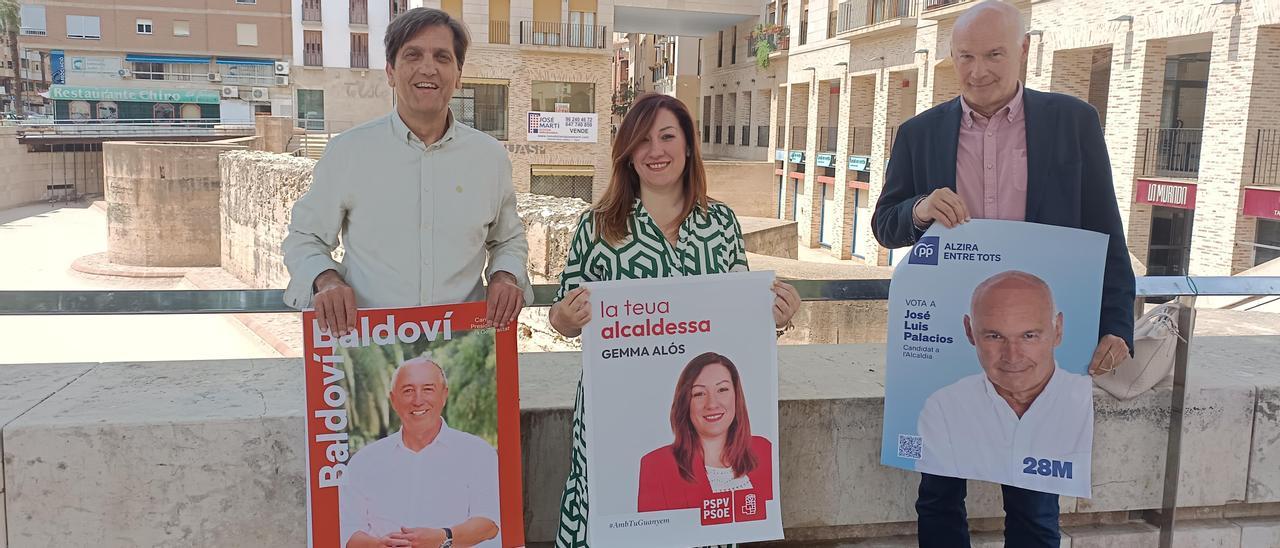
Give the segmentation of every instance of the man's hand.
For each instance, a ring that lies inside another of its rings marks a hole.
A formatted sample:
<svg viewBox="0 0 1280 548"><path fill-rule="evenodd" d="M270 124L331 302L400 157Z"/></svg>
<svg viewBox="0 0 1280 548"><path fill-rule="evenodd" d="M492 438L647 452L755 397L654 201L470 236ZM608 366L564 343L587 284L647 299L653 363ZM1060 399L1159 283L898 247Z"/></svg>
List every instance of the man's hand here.
<svg viewBox="0 0 1280 548"><path fill-rule="evenodd" d="M781 328L789 322L797 311L800 305L801 300L797 290L792 285L778 281L774 281L772 288L774 294L773 315L776 327Z"/></svg>
<svg viewBox="0 0 1280 548"><path fill-rule="evenodd" d="M1112 371L1129 357L1129 349L1126 343L1122 338L1108 334L1101 338L1094 352L1088 368L1088 373L1094 376Z"/></svg>
<svg viewBox="0 0 1280 548"><path fill-rule="evenodd" d="M942 223L946 228L952 228L970 220L970 216L962 199L953 191L949 188L944 187L934 191L925 198L917 202L912 209L913 220L917 226L926 226L935 221Z"/></svg>
<svg viewBox="0 0 1280 548"><path fill-rule="evenodd" d="M322 330L335 337L344 335L351 331L357 325L357 314L356 301L353 290L335 270L327 270L318 276L314 282L315 294L313 300L313 305L316 312L318 322Z"/></svg>
<svg viewBox="0 0 1280 548"><path fill-rule="evenodd" d="M504 328L512 321L517 319L524 304L524 293L515 276L505 271L497 271L492 274L489 281L487 296L487 306L486 327L493 327Z"/></svg>
<svg viewBox="0 0 1280 548"><path fill-rule="evenodd" d="M406 528L402 527L400 532L391 534L387 538L393 541L403 543L388 546L400 546L412 548L438 548L446 539L446 535L442 529L429 528Z"/></svg>

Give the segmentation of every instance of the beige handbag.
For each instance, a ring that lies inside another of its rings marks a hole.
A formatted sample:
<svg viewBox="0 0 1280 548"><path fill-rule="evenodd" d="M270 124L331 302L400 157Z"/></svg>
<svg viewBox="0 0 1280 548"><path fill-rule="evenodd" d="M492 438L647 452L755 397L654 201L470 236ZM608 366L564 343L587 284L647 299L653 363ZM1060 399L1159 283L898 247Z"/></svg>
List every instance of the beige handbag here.
<svg viewBox="0 0 1280 548"><path fill-rule="evenodd" d="M1156 307L1135 321L1134 346L1134 356L1122 362L1113 370L1093 377L1095 384L1119 400L1129 400L1171 378L1174 367L1177 343L1181 337L1178 331L1177 317L1182 306L1174 301Z"/></svg>

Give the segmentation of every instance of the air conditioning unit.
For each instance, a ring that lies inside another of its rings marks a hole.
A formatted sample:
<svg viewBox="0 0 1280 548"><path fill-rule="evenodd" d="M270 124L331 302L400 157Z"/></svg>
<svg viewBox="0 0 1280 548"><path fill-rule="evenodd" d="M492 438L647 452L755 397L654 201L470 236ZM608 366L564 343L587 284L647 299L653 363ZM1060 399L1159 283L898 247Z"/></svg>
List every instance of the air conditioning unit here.
<svg viewBox="0 0 1280 548"><path fill-rule="evenodd" d="M221 91L221 98L239 98L239 91L238 87L234 86L222 86Z"/></svg>
<svg viewBox="0 0 1280 548"><path fill-rule="evenodd" d="M207 77L209 82L219 82L223 79L220 73L208 73Z"/></svg>
<svg viewBox="0 0 1280 548"><path fill-rule="evenodd" d="M260 101L264 102L269 100L269 95L268 88L262 87L253 87L251 90L251 97L250 95L252 101Z"/></svg>
<svg viewBox="0 0 1280 548"><path fill-rule="evenodd" d="M274 64L274 71L276 75L287 76L289 73L290 66L289 62L283 61L276 61Z"/></svg>
<svg viewBox="0 0 1280 548"><path fill-rule="evenodd" d="M289 86L289 80L288 76L281 76L277 75L275 78L275 86Z"/></svg>
<svg viewBox="0 0 1280 548"><path fill-rule="evenodd" d="M131 70L122 68L117 71L118 76L123 79L131 79L133 76Z"/></svg>

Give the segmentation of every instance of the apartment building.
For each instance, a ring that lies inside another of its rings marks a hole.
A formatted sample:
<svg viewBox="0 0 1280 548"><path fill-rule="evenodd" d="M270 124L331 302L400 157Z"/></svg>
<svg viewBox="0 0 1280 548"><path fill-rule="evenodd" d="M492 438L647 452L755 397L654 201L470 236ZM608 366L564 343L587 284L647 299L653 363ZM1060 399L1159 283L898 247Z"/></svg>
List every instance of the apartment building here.
<svg viewBox="0 0 1280 548"><path fill-rule="evenodd" d="M1100 0L1015 0L1029 26L1030 52L1024 79L1029 88L1072 94L1094 105L1104 125L1117 194L1132 254L1153 274L1231 275L1280 256L1280 63L1280 12L1270 3L1194 0L1145 0L1123 3ZM954 20L975 3L967 0L775 0L762 3L762 26L750 35L775 40L768 69L740 70L729 82L704 73L701 100L710 113L712 148L726 154L745 154L742 143L715 142L715 128L755 120L765 111L778 191L778 218L798 220L801 245L829 249L832 256L879 265L892 264L904 253L879 247L870 231L870 215L878 198L897 126L908 118L959 94L949 47ZM766 109L744 109L743 92L730 87L777 75L767 87L773 96ZM741 25L704 37L704 52L726 32L735 46L728 52L731 70Z"/></svg>
<svg viewBox="0 0 1280 548"><path fill-rule="evenodd" d="M39 51L24 48L19 39L18 58L14 58L9 35L0 33L0 112L15 112L27 115L46 115L46 101L41 94L47 94L50 82L49 70L47 57ZM21 93L21 108L14 108L14 93ZM17 91L20 79L22 89Z"/></svg>
<svg viewBox="0 0 1280 548"><path fill-rule="evenodd" d="M56 119L87 120L129 120L202 119L241 124L252 120L253 113L292 113L288 77L291 36L288 0L211 0L195 3L160 0L138 0L129 4L68 2L56 0L22 0L20 39L23 48L37 50L48 59L52 83L48 92Z"/></svg>
<svg viewBox="0 0 1280 548"><path fill-rule="evenodd" d="M658 93L675 97L685 103L694 115L698 117L700 87L701 55L701 39L696 37L683 37L671 35L643 33L627 33L627 57L625 81L637 94L648 93Z"/></svg>

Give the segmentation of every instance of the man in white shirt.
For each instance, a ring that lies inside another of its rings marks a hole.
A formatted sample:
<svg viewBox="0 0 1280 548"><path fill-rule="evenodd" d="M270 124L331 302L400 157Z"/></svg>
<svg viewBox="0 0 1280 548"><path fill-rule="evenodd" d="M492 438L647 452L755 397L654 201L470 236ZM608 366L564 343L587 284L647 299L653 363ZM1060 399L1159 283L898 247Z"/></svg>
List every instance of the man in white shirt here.
<svg viewBox="0 0 1280 548"><path fill-rule="evenodd" d="M1053 351L1062 341L1063 315L1056 310L1050 288L1042 279L1024 272L1008 271L989 277L973 291L970 314L963 319L967 338L975 347L984 372L963 378L934 392L926 401L917 422L922 441L922 455L915 470L936 475L984 480L1033 490L1088 497L1093 423L1092 382L1088 376L1069 373L1057 366Z"/></svg>
<svg viewBox="0 0 1280 548"><path fill-rule="evenodd" d="M443 304L488 299L487 324L504 326L534 297L526 269L528 248L522 223L517 215L510 163L505 148L490 136L454 121L449 108L450 97L461 84L461 72L469 39L462 24L441 10L415 8L397 17L386 30L386 72L397 102L392 113L333 137L314 170L311 188L293 207L289 233L283 242L284 262L291 276L284 301L295 308L315 308L320 327L330 333L344 335L356 325L358 307L389 307ZM340 264L331 257L340 237L345 254ZM482 278L488 273L487 292Z"/></svg>
<svg viewBox="0 0 1280 548"><path fill-rule="evenodd" d="M437 548L466 547L501 548L498 461L495 449L479 437L450 428L440 417L448 396L447 379L441 366L424 356L406 361L393 374L390 404L403 424L401 430L356 451L343 475L339 493L341 545L347 548L418 547Z"/></svg>

